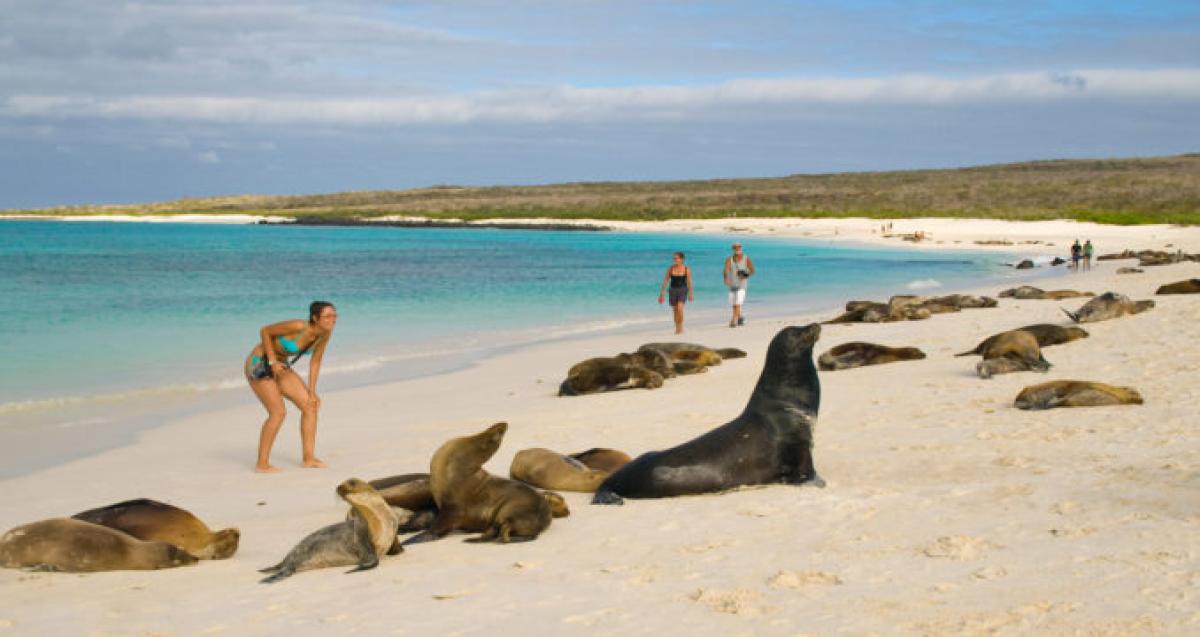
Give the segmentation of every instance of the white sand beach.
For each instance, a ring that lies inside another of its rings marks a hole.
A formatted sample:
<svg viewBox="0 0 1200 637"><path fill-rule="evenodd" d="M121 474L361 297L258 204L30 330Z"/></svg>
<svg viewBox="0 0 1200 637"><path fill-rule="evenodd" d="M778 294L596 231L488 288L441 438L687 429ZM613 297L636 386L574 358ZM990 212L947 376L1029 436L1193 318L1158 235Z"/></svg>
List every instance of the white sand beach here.
<svg viewBox="0 0 1200 637"><path fill-rule="evenodd" d="M842 310L749 323L743 328L688 323L683 340L749 352L701 374L670 379L662 388L570 397L555 396L568 367L585 358L634 350L641 342L674 340L668 309L654 330L547 343L490 358L469 369L397 383L324 394L317 450L330 469L300 469L297 413L292 409L272 455L282 474L256 475L251 469L263 409L246 389L244 405L173 421L141 434L135 444L0 482L0 529L143 496L188 508L215 529L237 525L243 538L234 558L170 570L71 574L0 570L0 635L661 634L738 635L1200 635L1200 437L1194 431L1200 412L1200 295L1154 296L1158 285L1200 276L1200 262L1147 267L1139 274L1116 274L1127 261L1098 261L1087 271L1042 280L1040 288L1119 292L1158 303L1148 312L1085 326L1091 338L1046 348L1050 373L1013 373L983 381L973 372L977 357L953 357L991 334L1037 322L1070 324L1060 308L1076 309L1087 300L1000 300L999 307L936 315L925 321L824 326L814 354L851 340L922 348L928 359L820 374L822 397L814 454L826 488L773 485L707 495L593 507L590 494L564 493L572 510L535 541L511 545L463 543L466 534L412 547L369 571L345 575L346 567L304 572L274 585L261 585L256 570L279 561L307 533L343 518L347 507L333 492L339 481L428 470L429 457L442 442L506 420L509 434L487 469L505 477L514 452L532 446L570 452L603 446L639 453L677 445L739 415L761 370L767 343L783 326L831 319ZM731 232L881 243L919 249L964 248L1065 255L1072 240L1091 238L1098 254L1145 249L1200 251L1200 228L929 219L893 221L892 234L926 233L918 244L882 236L880 220L729 219L616 225L644 230ZM1022 387L1054 379L1088 380L1134 387L1145 397L1145 405L1022 412L1011 404ZM996 297L999 287L972 291Z"/></svg>

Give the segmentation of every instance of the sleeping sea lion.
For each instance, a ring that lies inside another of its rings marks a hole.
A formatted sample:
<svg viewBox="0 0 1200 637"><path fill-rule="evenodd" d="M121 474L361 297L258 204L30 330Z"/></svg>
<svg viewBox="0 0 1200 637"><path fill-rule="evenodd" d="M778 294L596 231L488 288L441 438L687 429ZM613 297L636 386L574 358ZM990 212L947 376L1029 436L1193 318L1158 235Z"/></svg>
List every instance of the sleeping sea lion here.
<svg viewBox="0 0 1200 637"><path fill-rule="evenodd" d="M997 374L1021 371L1030 371L1045 372L1050 368L1050 364L1042 355L1037 341L1033 334L1022 330L1013 330L998 334L982 353L984 360L976 365L976 370L980 377L985 379Z"/></svg>
<svg viewBox="0 0 1200 637"><path fill-rule="evenodd" d="M820 325L812 324L804 327L790 326L777 333L768 347L763 370L742 414L728 423L671 449L643 454L611 475L599 488L593 500L593 504L620 504L623 497L654 498L721 491L744 485L780 483L799 484L811 481L821 485L812 460L813 432L819 408L820 384L811 353L821 331Z"/></svg>
<svg viewBox="0 0 1200 637"><path fill-rule="evenodd" d="M71 517L122 531L142 540L166 542L181 548L199 559L226 559L236 552L240 536L238 529L228 528L214 533L198 518L186 510L164 503L149 499L135 499L78 513Z"/></svg>
<svg viewBox="0 0 1200 637"><path fill-rule="evenodd" d="M919 348L911 347L894 348L865 342L851 342L835 346L818 357L818 365L821 370L828 371L847 369L856 367L882 364L899 361L923 359L927 357Z"/></svg>
<svg viewBox="0 0 1200 637"><path fill-rule="evenodd" d="M1014 402L1015 406L1021 409L1036 410L1058 407L1074 407L1131 404L1144 404L1141 396L1134 388L1113 386L1101 383L1084 381L1059 380L1026 387L1019 393Z"/></svg>
<svg viewBox="0 0 1200 637"><path fill-rule="evenodd" d="M1200 279L1189 279L1181 281L1163 285L1158 288L1155 293L1164 295L1171 294L1193 294L1200 293Z"/></svg>
<svg viewBox="0 0 1200 637"><path fill-rule="evenodd" d="M1122 294L1111 292L1107 292L1090 300L1075 313L1063 310L1072 320L1078 323L1096 322L1139 313L1155 307L1154 300L1133 301L1128 297Z"/></svg>
<svg viewBox="0 0 1200 637"><path fill-rule="evenodd" d="M589 468L610 473L614 472L632 460L628 454L622 451L606 448L593 448L586 451L572 454L571 457L581 462Z"/></svg>
<svg viewBox="0 0 1200 637"><path fill-rule="evenodd" d="M1068 342L1088 337L1089 333L1081 328L1072 326L1067 327L1050 324L1032 324L1017 329L1033 334L1040 348ZM954 355L956 356L965 356L981 354L991 346L1001 334L997 334L986 339L977 345L974 349Z"/></svg>
<svg viewBox="0 0 1200 637"><path fill-rule="evenodd" d="M610 472L591 469L581 462L571 457L544 448L533 448L519 451L514 456L510 469L511 478L539 488L581 492L594 492Z"/></svg>
<svg viewBox="0 0 1200 637"><path fill-rule="evenodd" d="M507 423L500 422L475 435L455 438L443 444L433 455L430 465L430 483L438 512L431 529L409 541L425 541L442 537L454 530L482 532L474 541L498 540L502 543L533 540L550 525L552 517L550 506L545 496L524 483L490 475L481 467L497 452L507 428Z"/></svg>
<svg viewBox="0 0 1200 637"><path fill-rule="evenodd" d="M89 572L120 570L150 570L197 564L198 559L177 546L164 542L141 540L121 531L86 521L68 518L53 518L16 527L6 532L0 540L0 566L11 568L25 568L48 571Z"/></svg>
<svg viewBox="0 0 1200 637"><path fill-rule="evenodd" d="M597 357L588 359L576 364L569 369L567 377L560 385L559 396L572 396L620 389L639 388L653 389L661 387L665 378L664 371L671 370L669 374L674 375L674 367L669 363L663 363L665 356L660 352L624 353L614 357Z"/></svg>
<svg viewBox="0 0 1200 637"><path fill-rule="evenodd" d="M345 521L327 526L312 533L299 542L279 564L259 570L260 573L274 573L263 579L261 583L273 583L305 570L339 566L357 565L348 573L376 568L383 555L393 555L403 551L396 537L400 519L374 488L360 479L352 478L341 483L337 488L338 495L351 505L354 514Z"/></svg>
<svg viewBox="0 0 1200 637"><path fill-rule="evenodd" d="M1093 292L1081 292L1073 290L1060 290L1046 291L1036 287L1030 286L1021 286L1002 291L997 295L1000 297L1010 297L1023 300L1056 300L1068 298L1085 297L1095 296Z"/></svg>
<svg viewBox="0 0 1200 637"><path fill-rule="evenodd" d="M411 473L373 480L369 483L376 488L389 506L403 510L398 512L401 518L398 532L403 533L428 530L432 525L438 510L433 495L428 473ZM560 495L551 491L539 491L550 505L552 516L556 518L567 517L570 513L565 499Z"/></svg>

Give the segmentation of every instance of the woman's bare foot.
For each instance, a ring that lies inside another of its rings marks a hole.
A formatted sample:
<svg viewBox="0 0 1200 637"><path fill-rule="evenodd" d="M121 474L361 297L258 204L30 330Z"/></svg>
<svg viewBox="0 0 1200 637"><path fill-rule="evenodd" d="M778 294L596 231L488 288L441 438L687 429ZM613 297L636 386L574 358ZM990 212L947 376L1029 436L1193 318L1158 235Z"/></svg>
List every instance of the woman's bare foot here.
<svg viewBox="0 0 1200 637"><path fill-rule="evenodd" d="M324 462L314 457L313 459L306 460L302 463L305 468L326 468L327 466Z"/></svg>
<svg viewBox="0 0 1200 637"><path fill-rule="evenodd" d="M262 466L260 465L256 465L255 472L260 473L278 473L282 471L282 469L271 465Z"/></svg>

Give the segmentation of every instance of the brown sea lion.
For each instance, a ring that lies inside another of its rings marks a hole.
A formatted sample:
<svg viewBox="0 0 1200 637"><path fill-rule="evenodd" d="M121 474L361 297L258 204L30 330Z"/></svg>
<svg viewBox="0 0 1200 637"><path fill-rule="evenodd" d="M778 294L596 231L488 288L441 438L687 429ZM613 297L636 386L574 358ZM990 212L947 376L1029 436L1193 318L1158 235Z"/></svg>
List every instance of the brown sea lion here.
<svg viewBox="0 0 1200 637"><path fill-rule="evenodd" d="M530 486L520 482L490 475L481 467L497 452L507 428L507 423L500 422L475 435L455 438L443 444L433 455L430 465L430 481L438 512L432 528L411 541L423 541L442 537L454 530L482 533L474 541L498 540L502 543L533 540L550 525L552 517L550 506L544 496Z"/></svg>
<svg viewBox="0 0 1200 637"><path fill-rule="evenodd" d="M659 352L647 352L630 354L624 353L614 357L597 357L585 360L571 367L565 380L560 384L559 396L572 396L620 389L637 388L655 389L662 386L665 377L663 373L646 367L647 363L657 367L665 357ZM673 366L667 363L663 369L670 369L673 375Z"/></svg>
<svg viewBox="0 0 1200 637"><path fill-rule="evenodd" d="M392 555L402 552L397 536L400 518L373 487L363 480L352 478L341 483L337 488L338 495L351 505L353 512L345 521L324 527L305 537L276 565L262 569L258 572L273 574L260 581L264 583L274 583L301 571L328 567L356 565L350 572L374 569L383 555Z"/></svg>
<svg viewBox="0 0 1200 637"><path fill-rule="evenodd" d="M1067 327L1050 324L1032 324L1017 329L1032 334L1038 342L1039 348L1068 342L1088 337L1089 333L1081 328L1071 326ZM981 354L989 348L1001 334L997 334L990 337L981 342L972 350L960 353L954 356L965 356Z"/></svg>
<svg viewBox="0 0 1200 637"><path fill-rule="evenodd" d="M1036 410L1063 407L1101 406L1125 404L1144 404L1141 396L1134 388L1113 386L1096 382L1064 380L1059 380L1026 387L1019 393L1014 402L1015 407L1028 410Z"/></svg>
<svg viewBox="0 0 1200 637"><path fill-rule="evenodd" d="M610 473L591 469L574 458L544 448L533 448L519 451L514 456L510 469L510 477L538 488L580 492L593 492Z"/></svg>
<svg viewBox="0 0 1200 637"><path fill-rule="evenodd" d="M1029 371L1046 372L1051 365L1042 355L1037 340L1034 335L1022 330L1013 330L996 335L993 341L982 353L984 360L976 365L976 370L981 378L989 378L994 375L1019 371Z"/></svg>
<svg viewBox="0 0 1200 637"><path fill-rule="evenodd" d="M1160 286L1155 293L1164 295L1171 294L1193 294L1200 293L1200 279L1189 279Z"/></svg>
<svg viewBox="0 0 1200 637"><path fill-rule="evenodd" d="M610 473L615 471L631 461L632 457L622 451L605 448L593 448L586 451L570 455L571 457L581 462L589 468Z"/></svg>
<svg viewBox="0 0 1200 637"><path fill-rule="evenodd" d="M369 484L376 487L380 494L390 506L403 510L399 529L401 533L426 530L430 528L438 510L433 496L428 473L411 473L373 480ZM571 513L564 497L551 491L539 491L550 505L552 516L556 518L566 517Z"/></svg>
<svg viewBox="0 0 1200 637"><path fill-rule="evenodd" d="M677 342L657 342L643 344L638 348L638 352L656 351L661 352L670 359L675 372L680 375L703 372L707 366L719 365L724 359L743 358L747 355L745 351L734 348L726 348L716 349L697 344Z"/></svg>
<svg viewBox="0 0 1200 637"><path fill-rule="evenodd" d="M1132 267L1121 267L1116 270L1116 274L1135 274L1144 273L1143 269Z"/></svg>
<svg viewBox="0 0 1200 637"><path fill-rule="evenodd" d="M166 542L181 548L199 559L227 559L237 551L240 535L237 528L228 528L214 533L198 518L186 510L164 503L149 499L135 499L77 513L71 517L122 531L142 540Z"/></svg>
<svg viewBox="0 0 1200 637"><path fill-rule="evenodd" d="M75 572L91 572L121 570L151 570L196 564L198 559L171 543L141 540L121 531L86 521L68 518L53 518L16 527L6 532L0 540L0 566L11 568L26 568L36 570Z"/></svg>
<svg viewBox="0 0 1200 637"><path fill-rule="evenodd" d="M1154 300L1133 301L1128 297L1122 294L1111 292L1107 292L1090 300L1076 312L1073 313L1067 310L1063 310L1072 320L1078 323L1096 322L1139 313L1155 307Z"/></svg>
<svg viewBox="0 0 1200 637"><path fill-rule="evenodd" d="M818 361L819 369L829 371L846 369L863 366L882 364L899 361L925 359L926 355L919 349L914 347L893 348L866 342L849 342L834 347L819 356Z"/></svg>
<svg viewBox="0 0 1200 637"><path fill-rule="evenodd" d="M1073 290L1057 290L1047 291L1031 286L1021 286L1002 291L997 295L1000 297L1010 297L1025 300L1056 300L1068 298L1087 297L1094 296L1093 292L1081 292Z"/></svg>

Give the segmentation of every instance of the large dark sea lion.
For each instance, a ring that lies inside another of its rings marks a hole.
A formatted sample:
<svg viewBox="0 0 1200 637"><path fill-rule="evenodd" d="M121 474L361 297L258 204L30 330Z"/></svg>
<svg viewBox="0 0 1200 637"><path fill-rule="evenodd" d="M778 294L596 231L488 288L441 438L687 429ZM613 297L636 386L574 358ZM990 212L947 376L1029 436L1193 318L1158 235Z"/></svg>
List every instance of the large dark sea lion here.
<svg viewBox="0 0 1200 637"><path fill-rule="evenodd" d="M688 442L670 449L643 454L611 475L597 491L592 503L605 504L622 503L622 497L654 498L721 491L744 485L778 483L799 484L811 481L820 484L812 459L813 432L819 410L820 384L811 353L821 331L820 325L812 324L805 327L791 326L780 331L769 344L763 370L744 410L737 418Z"/></svg>
<svg viewBox="0 0 1200 637"><path fill-rule="evenodd" d="M196 564L198 559L175 545L164 542L140 540L126 533L101 525L71 518L53 518L16 527L6 532L0 540L0 567L72 572L91 572L121 570L151 570Z"/></svg>
<svg viewBox="0 0 1200 637"><path fill-rule="evenodd" d="M1181 281L1163 285L1158 288L1155 293L1163 295L1172 294L1193 294L1200 293L1200 279L1189 279Z"/></svg>
<svg viewBox="0 0 1200 637"><path fill-rule="evenodd" d="M1139 313L1155 307L1154 300L1133 301L1128 297L1122 294L1111 292L1107 292L1090 300L1076 312L1064 311L1072 320L1078 323L1096 322Z"/></svg>
<svg viewBox="0 0 1200 637"><path fill-rule="evenodd" d="M990 344L981 352L984 359L976 365L976 371L981 378L987 379L993 375L1021 371L1045 372L1052 366L1042 355L1036 338L1031 333L1021 330L1013 330L998 334Z"/></svg>
<svg viewBox="0 0 1200 637"><path fill-rule="evenodd" d="M551 507L545 496L527 484L490 475L481 467L497 452L507 428L507 422L493 425L479 434L452 439L441 446L433 455L430 465L430 482L438 513L432 527L418 539L414 538L409 541L423 541L442 537L454 530L482 533L474 541L498 540L502 543L533 540L550 525L552 517Z"/></svg>
<svg viewBox="0 0 1200 637"><path fill-rule="evenodd" d="M205 523L189 512L169 504L149 499L135 499L78 513L71 517L122 531L142 540L166 542L181 548L199 559L225 559L232 556L237 550L240 534L237 528L229 528L213 533Z"/></svg>
<svg viewBox="0 0 1200 637"><path fill-rule="evenodd" d="M310 534L294 547L280 563L258 571L273 574L260 581L264 583L273 583L288 577L297 572L328 567L356 565L350 572L368 570L378 566L381 556L397 554L403 550L396 538L400 518L368 482L353 478L340 483L336 493L351 505L354 513L345 521L327 526Z"/></svg>
<svg viewBox="0 0 1200 637"><path fill-rule="evenodd" d="M1014 402L1015 407L1028 410L1036 410L1060 407L1075 407L1129 404L1144 404L1141 396L1134 388L1113 386L1102 383L1083 381L1059 380L1026 387L1019 393Z"/></svg>
<svg viewBox="0 0 1200 637"><path fill-rule="evenodd" d="M514 456L510 469L510 477L538 488L592 493L611 473L592 469L572 457L542 448L533 448L519 451Z"/></svg>
<svg viewBox="0 0 1200 637"><path fill-rule="evenodd" d="M818 359L818 365L821 370L828 371L839 370L871 365L876 365L899 361L923 359L927 357L920 349L913 347L894 348L865 342L851 342L838 345L822 354Z"/></svg>
<svg viewBox="0 0 1200 637"><path fill-rule="evenodd" d="M1062 326L1051 324L1032 324L1017 329L1033 334L1040 348L1068 342L1088 337L1088 332L1081 328L1070 326ZM1004 332L987 338L971 350L954 355L956 356L965 356L981 354L989 349Z"/></svg>

